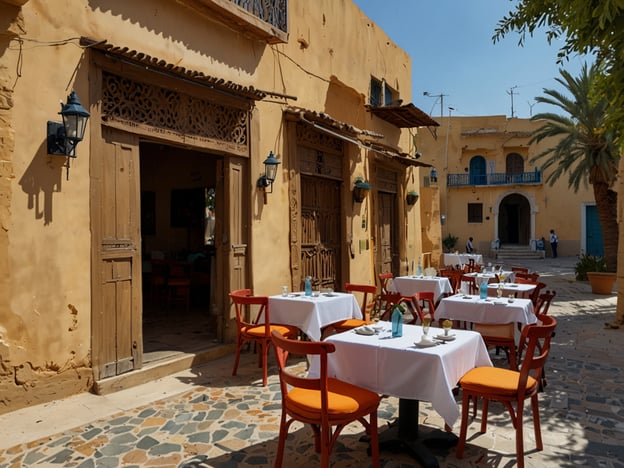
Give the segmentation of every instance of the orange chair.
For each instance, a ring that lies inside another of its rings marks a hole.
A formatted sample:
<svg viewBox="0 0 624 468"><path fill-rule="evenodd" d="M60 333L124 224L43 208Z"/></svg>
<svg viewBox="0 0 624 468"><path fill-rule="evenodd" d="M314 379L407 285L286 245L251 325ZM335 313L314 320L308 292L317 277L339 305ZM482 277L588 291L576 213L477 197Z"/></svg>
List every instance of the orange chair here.
<svg viewBox="0 0 624 468"><path fill-rule="evenodd" d="M237 325L237 344L235 361L232 376L236 375L239 362L241 349L245 343L253 342L259 346L259 365L263 370L263 386L267 386L268 372L268 352L271 342L271 332L276 330L288 337L296 337L299 331L296 327L285 325L271 324L268 303L268 297L264 296L252 296L250 288L232 291L229 295L235 305ZM253 319L251 318L253 305L258 308L257 316ZM264 314L264 323L260 322Z"/></svg>
<svg viewBox="0 0 624 468"><path fill-rule="evenodd" d="M522 278L516 278L515 282L518 284L531 284L536 286L534 290L531 293L529 297L533 304L534 310L537 308L539 295L541 294L541 290L547 286L545 283Z"/></svg>
<svg viewBox="0 0 624 468"><path fill-rule="evenodd" d="M483 398L482 418L480 432L485 433L487 428L488 406L490 400L500 401L510 414L513 426L516 431L516 457L519 468L524 468L523 419L524 401L530 398L531 404L536 444L538 451L543 449L539 416L538 394L540 377L549 353L551 338L556 327L556 320L550 316L544 316L541 324L529 325L524 328L521 339L521 343L526 343L525 356L519 371L493 367L478 367L469 371L460 379L459 384L462 390L462 409L460 435L456 451L458 458L462 459L466 442L469 410L469 403L479 397Z"/></svg>
<svg viewBox="0 0 624 468"><path fill-rule="evenodd" d="M515 323L497 324L493 324L473 323L472 330L480 333L487 348L496 347L497 351L502 348L505 352L508 360L510 369L517 370L517 353L515 341Z"/></svg>
<svg viewBox="0 0 624 468"><path fill-rule="evenodd" d="M468 287L468 292L472 295L479 294L479 289L476 283L476 280L474 276L461 275L460 280L459 287L461 288L462 283L467 283Z"/></svg>
<svg viewBox="0 0 624 468"><path fill-rule="evenodd" d="M435 318L434 292L417 292L412 295L411 299L411 303L414 309L418 315L422 323L424 323L424 318L428 315L433 323ZM427 307L427 315L425 312L424 308L425 304Z"/></svg>
<svg viewBox="0 0 624 468"><path fill-rule="evenodd" d="M518 272L514 274L517 281L517 279L522 279L537 282L539 277L539 274L535 273L528 273Z"/></svg>
<svg viewBox="0 0 624 468"><path fill-rule="evenodd" d="M314 342L285 339L278 331L272 331L272 338L277 357L280 381L282 408L278 445L275 463L275 467L282 467L285 444L290 426L295 420L310 425L314 433L316 450L321 456L321 468L329 468L329 458L335 444L343 428L352 422L359 421L364 427L369 439L373 467L379 467L379 453L377 412L381 397L378 394L337 379L328 377L327 355L335 351L335 346L329 342ZM320 360L320 376L316 378L303 377L290 371L286 366L286 361L289 354L304 355L317 355Z"/></svg>
<svg viewBox="0 0 624 468"><path fill-rule="evenodd" d="M400 296L400 300L397 301L396 296L396 291L390 286L394 277L393 273L381 273L378 275L381 283L381 291L380 298L384 312L382 316L388 315L388 299L389 295L392 295L394 304L404 303L414 318L408 323L414 324L419 317L412 305L411 297L407 296Z"/></svg>
<svg viewBox="0 0 624 468"><path fill-rule="evenodd" d="M350 283L345 283L345 291L351 293L361 293L362 295L361 310L363 319L356 319L354 318L342 320L336 323L332 323L329 327L333 328L336 332L342 332L365 325L372 325L371 314L375 306L375 297L377 290L376 286Z"/></svg>
<svg viewBox="0 0 624 468"><path fill-rule="evenodd" d="M454 293L458 293L461 285L460 282L461 277L463 274L463 270L456 270L452 268L446 268L440 270L440 276L448 278Z"/></svg>
<svg viewBox="0 0 624 468"><path fill-rule="evenodd" d="M542 315L547 315L550 305L552 301L556 295L556 291L552 290L553 291L548 290L538 295L537 305L534 310L535 314L539 320Z"/></svg>
<svg viewBox="0 0 624 468"><path fill-rule="evenodd" d="M512 266L511 269L512 272L516 273L529 274L529 268L525 267L522 267Z"/></svg>

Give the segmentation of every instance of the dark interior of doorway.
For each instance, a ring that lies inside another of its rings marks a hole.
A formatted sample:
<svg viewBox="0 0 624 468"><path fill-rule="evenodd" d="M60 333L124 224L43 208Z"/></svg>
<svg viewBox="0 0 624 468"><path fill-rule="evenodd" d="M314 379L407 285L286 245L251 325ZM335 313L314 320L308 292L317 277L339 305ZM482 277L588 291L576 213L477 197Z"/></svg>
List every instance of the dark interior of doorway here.
<svg viewBox="0 0 624 468"><path fill-rule="evenodd" d="M147 365L185 353L196 353L217 344L216 333L216 315L211 312L211 287L214 277L214 193L217 157L210 154L157 143L146 142L140 144L141 230L142 246L143 292L142 330L143 340L143 364Z"/></svg>

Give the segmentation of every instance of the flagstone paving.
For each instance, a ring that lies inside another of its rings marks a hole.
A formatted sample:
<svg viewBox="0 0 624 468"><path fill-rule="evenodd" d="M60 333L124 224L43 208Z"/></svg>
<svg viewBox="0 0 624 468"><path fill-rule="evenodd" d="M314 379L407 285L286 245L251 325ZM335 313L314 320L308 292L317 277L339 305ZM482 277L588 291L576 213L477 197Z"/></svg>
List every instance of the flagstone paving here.
<svg viewBox="0 0 624 468"><path fill-rule="evenodd" d="M231 377L232 357L227 357L152 383L106 396L82 395L0 416L0 467L176 467L273 467L281 407L275 365L271 367L269 385L262 388L255 355L243 355L238 377ZM573 273L574 257L520 262L542 273L541 280L558 292L549 312L559 320L547 368L548 385L540 397L541 419L544 451L536 452L530 412L524 412L525 462L528 467L570 467L575 466L624 467L624 329L605 330L603 324L615 315L616 295L600 296L591 294L588 284L575 281ZM507 467L515 465L515 436L508 416L499 405L492 405L486 434L479 434L480 416L470 424L465 457L457 460L454 451L436 454L441 467L477 466L484 467ZM355 467L370 466L366 443L361 441L362 427L353 423L344 430L331 457L332 467ZM310 429L295 422L286 446L284 467L319 467ZM414 459L403 453L381 452L381 467L417 467ZM425 401L420 404L421 431L443 427L442 420ZM397 417L397 398L383 398L379 411L380 430ZM505 366L504 358L491 352L495 365ZM305 371L305 360L296 360L291 364ZM457 421L452 429L458 434L459 425Z"/></svg>

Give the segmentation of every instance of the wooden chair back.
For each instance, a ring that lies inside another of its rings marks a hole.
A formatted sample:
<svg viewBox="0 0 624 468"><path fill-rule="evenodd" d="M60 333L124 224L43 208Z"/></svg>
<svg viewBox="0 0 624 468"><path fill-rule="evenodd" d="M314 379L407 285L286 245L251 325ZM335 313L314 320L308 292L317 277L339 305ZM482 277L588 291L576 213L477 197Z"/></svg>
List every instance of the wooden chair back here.
<svg viewBox="0 0 624 468"><path fill-rule="evenodd" d="M277 357L282 406L282 413L275 467L281 467L288 430L292 422L299 421L312 427L315 439L315 445L321 456L321 466L328 467L330 455L342 429L352 422L359 421L364 427L367 434L370 438L370 444L373 466L379 466L379 454L377 412L381 397L371 391L328 377L328 355L335 351L335 345L330 342L320 342L288 339L275 330L272 334L272 342ZM318 377L302 376L298 372L287 366L288 355L296 355L319 356L319 373ZM344 405L344 399L350 400L354 404Z"/></svg>
<svg viewBox="0 0 624 468"><path fill-rule="evenodd" d="M345 285L345 291L351 293L361 296L361 301L359 301L360 306L363 318L367 321L370 321L375 305L375 299L377 291L377 287L374 285L347 283Z"/></svg>

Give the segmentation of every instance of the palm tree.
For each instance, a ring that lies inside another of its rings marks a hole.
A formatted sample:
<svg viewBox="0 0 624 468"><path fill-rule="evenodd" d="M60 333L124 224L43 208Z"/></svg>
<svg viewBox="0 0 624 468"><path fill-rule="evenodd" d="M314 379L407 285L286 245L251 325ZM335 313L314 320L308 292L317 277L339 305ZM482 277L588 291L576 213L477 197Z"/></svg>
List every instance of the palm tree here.
<svg viewBox="0 0 624 468"><path fill-rule="evenodd" d="M576 78L563 69L559 71L561 76L555 80L564 87L571 96L567 96L556 90L544 89L545 96L537 97L535 101L557 107L567 115L560 115L553 113L538 113L531 120L543 120L544 124L533 132L531 143L552 137L559 139L558 143L532 158L532 162L543 159L542 170L553 168L546 180L551 186L564 174L568 174L568 185L576 194L581 183L592 185L596 207L602 230L604 253L608 272L617 272L618 235L617 210L617 194L612 188L616 180L620 152L615 143L617 132L614 128L604 125L609 111L607 100L596 92L595 83L600 77L600 71L594 64L589 69L586 63Z"/></svg>

